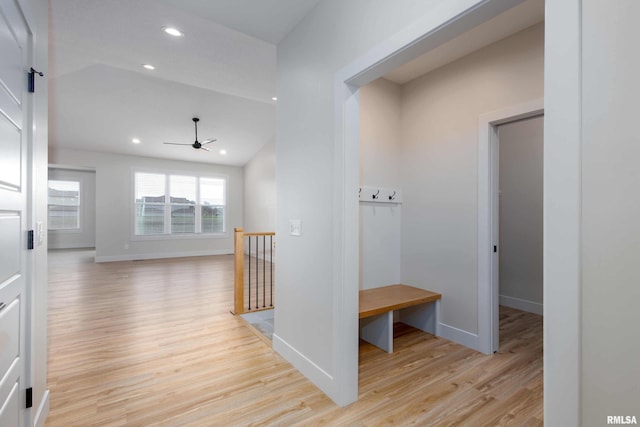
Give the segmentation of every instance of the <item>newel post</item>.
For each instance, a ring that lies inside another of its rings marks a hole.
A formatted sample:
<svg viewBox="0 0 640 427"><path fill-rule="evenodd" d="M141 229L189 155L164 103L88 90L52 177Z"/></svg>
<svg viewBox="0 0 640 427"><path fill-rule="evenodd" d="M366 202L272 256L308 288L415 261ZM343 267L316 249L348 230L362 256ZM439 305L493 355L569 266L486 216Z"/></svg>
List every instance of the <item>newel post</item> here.
<svg viewBox="0 0 640 427"><path fill-rule="evenodd" d="M243 228L234 228L234 252L235 256L234 261L235 270L234 277L234 307L233 314L237 315L244 313L244 233Z"/></svg>

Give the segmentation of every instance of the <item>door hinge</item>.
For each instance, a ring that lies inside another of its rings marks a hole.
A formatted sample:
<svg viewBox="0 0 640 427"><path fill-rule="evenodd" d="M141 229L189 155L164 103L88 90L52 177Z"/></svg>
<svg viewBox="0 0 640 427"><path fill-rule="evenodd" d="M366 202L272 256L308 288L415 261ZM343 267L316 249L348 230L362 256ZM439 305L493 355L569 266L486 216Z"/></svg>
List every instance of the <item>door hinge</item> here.
<svg viewBox="0 0 640 427"><path fill-rule="evenodd" d="M29 72L28 75L28 92L33 93L35 92L35 74L37 74L42 77L44 76L44 73L38 71L31 67Z"/></svg>
<svg viewBox="0 0 640 427"><path fill-rule="evenodd" d="M497 253L497 245L494 245L493 248L493 252L496 253Z"/></svg>
<svg viewBox="0 0 640 427"><path fill-rule="evenodd" d="M32 388L31 387L26 389L26 408L31 408L33 404Z"/></svg>
<svg viewBox="0 0 640 427"><path fill-rule="evenodd" d="M33 250L34 248L34 230L28 230L27 239L27 249L29 250Z"/></svg>

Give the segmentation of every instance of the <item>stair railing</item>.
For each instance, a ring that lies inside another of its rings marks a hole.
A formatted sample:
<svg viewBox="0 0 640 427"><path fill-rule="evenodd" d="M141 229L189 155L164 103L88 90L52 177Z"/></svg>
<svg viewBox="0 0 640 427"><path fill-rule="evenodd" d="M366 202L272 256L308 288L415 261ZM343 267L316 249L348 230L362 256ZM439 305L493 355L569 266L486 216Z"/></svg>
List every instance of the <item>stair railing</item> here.
<svg viewBox="0 0 640 427"><path fill-rule="evenodd" d="M234 228L234 307L233 314L240 314L274 308L274 242L275 232L257 232L245 233L243 228Z"/></svg>

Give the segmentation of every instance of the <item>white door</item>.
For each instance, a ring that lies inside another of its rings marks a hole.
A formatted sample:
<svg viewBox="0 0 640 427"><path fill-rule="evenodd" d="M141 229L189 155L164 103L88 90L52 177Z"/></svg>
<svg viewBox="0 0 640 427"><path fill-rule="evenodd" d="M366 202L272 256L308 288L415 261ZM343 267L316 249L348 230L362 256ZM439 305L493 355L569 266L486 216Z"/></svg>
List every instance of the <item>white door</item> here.
<svg viewBox="0 0 640 427"><path fill-rule="evenodd" d="M27 61L32 51L30 35L19 6L15 0L3 0L0 4L0 426L20 426L24 425L25 391L25 368L26 364L25 345L27 337L26 319L27 297L26 293L27 223L27 199L30 188L27 171L30 133L27 126L31 119L27 106Z"/></svg>

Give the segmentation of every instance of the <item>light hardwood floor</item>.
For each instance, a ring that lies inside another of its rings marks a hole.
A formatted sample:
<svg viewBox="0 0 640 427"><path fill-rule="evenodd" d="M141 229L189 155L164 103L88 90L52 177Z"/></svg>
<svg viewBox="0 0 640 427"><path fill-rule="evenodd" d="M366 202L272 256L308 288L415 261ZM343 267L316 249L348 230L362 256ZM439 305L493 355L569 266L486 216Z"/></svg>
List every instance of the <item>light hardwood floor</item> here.
<svg viewBox="0 0 640 427"><path fill-rule="evenodd" d="M398 329L392 355L362 342L360 348L359 401L343 409L335 405L228 310L232 307L233 256L224 256L94 264L91 251L51 251L49 261L49 383L52 404L46 426L228 426L305 425L354 426L457 425L484 426L503 425L526 426L542 425L542 317L509 309L501 309L501 350L493 356L486 356L450 342L407 327Z"/></svg>

